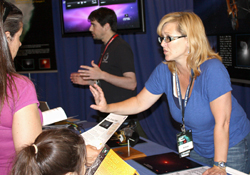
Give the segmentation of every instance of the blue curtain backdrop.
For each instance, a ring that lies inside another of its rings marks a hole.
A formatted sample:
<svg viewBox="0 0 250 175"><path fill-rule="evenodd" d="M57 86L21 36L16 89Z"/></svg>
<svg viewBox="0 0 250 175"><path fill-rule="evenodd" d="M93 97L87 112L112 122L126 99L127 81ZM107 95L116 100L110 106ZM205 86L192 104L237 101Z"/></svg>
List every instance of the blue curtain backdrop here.
<svg viewBox="0 0 250 175"><path fill-rule="evenodd" d="M51 108L62 107L68 116L78 115L78 118L82 120L95 121L92 115L96 115L96 111L92 110L89 106L93 103L93 99L88 87L82 87L72 84L69 77L72 72L76 72L80 65L90 65L91 60L93 60L97 63L99 57L101 44L95 44L92 37L83 37L61 38L61 30L59 1L52 0L53 14L56 56L58 71L57 73L51 73L31 74L30 76L36 87L39 99L43 101L47 101ZM160 45L158 44L156 30L158 23L162 16L170 12L179 11L193 11L193 0L145 0L146 34L134 34L122 35L120 36L131 45L134 55L135 61L136 75L138 84L137 88L138 92L143 88L146 81L155 67L164 59ZM148 110L140 114L139 113L140 122L149 139L163 145L176 150L176 128L179 128L179 124L175 123L170 116L165 96L163 96L159 101ZM233 86L233 93L241 104L248 114L250 114L250 110L248 107L249 102L250 90L248 86L238 84Z"/></svg>

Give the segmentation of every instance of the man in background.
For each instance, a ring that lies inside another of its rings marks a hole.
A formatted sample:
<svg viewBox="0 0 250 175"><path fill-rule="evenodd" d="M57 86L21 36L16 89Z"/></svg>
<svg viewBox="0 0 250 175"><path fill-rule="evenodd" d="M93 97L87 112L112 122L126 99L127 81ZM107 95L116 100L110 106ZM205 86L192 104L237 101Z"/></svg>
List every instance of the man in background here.
<svg viewBox="0 0 250 175"><path fill-rule="evenodd" d="M110 9L102 7L92 12L91 13L88 18L91 23L89 30L92 34L94 40L101 40L103 43L101 50L101 55L98 63L95 63L92 59L91 66L81 65L78 72L72 73L70 77L71 81L75 84L84 85L91 85L96 83L102 88L106 98L107 103L113 103L125 100L136 95L136 88L137 84L134 65L134 59L132 50L128 43L118 36L117 31L117 17L114 11ZM109 114L104 113L99 113L99 122ZM129 116L125 123L132 119L136 119L136 116Z"/></svg>

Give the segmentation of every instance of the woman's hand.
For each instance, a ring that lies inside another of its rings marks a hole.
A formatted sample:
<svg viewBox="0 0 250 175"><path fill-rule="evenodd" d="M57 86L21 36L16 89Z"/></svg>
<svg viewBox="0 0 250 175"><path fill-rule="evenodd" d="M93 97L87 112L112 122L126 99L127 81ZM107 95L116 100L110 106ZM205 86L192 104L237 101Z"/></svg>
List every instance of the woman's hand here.
<svg viewBox="0 0 250 175"><path fill-rule="evenodd" d="M96 110L98 110L102 112L108 112L107 109L108 111L108 106L106 100L104 96L104 94L101 88L96 84L89 86L90 88L91 93L92 93L95 100L96 105L92 104L90 107Z"/></svg>
<svg viewBox="0 0 250 175"><path fill-rule="evenodd" d="M227 175L226 170L227 169L218 168L220 167L213 166L213 167L206 170L202 175Z"/></svg>
<svg viewBox="0 0 250 175"><path fill-rule="evenodd" d="M95 161L97 157L103 148L99 149L99 150L95 147L90 145L86 145L86 153L87 151L86 160L87 158L86 166L91 166Z"/></svg>

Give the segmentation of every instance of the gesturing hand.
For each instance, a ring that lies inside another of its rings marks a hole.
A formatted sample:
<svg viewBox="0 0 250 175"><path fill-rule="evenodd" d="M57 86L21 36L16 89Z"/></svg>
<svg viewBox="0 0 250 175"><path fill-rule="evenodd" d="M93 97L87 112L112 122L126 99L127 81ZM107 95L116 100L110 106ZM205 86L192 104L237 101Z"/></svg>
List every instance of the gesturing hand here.
<svg viewBox="0 0 250 175"><path fill-rule="evenodd" d="M93 95L96 105L92 104L90 107L96 110L98 110L102 112L107 112L108 108L108 106L106 100L104 96L104 94L102 90L98 85L94 84L93 86L89 86L90 88L90 90Z"/></svg>
<svg viewBox="0 0 250 175"><path fill-rule="evenodd" d="M87 81L83 79L80 75L80 73L76 72L72 73L71 72L70 78L72 82L72 83L82 85L86 85L89 83Z"/></svg>
<svg viewBox="0 0 250 175"><path fill-rule="evenodd" d="M84 65L82 65L79 67L85 70L80 70L82 69L78 70L78 71L85 81L86 80L90 80L88 79L97 80L102 79L102 70L98 67L99 66L95 64L93 60L91 62L92 67Z"/></svg>

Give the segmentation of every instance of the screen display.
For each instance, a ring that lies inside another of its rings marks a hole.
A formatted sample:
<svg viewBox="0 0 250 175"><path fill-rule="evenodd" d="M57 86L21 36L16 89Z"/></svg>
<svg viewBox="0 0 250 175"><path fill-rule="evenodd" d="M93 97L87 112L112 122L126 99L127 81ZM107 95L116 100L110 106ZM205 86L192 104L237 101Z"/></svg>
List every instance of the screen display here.
<svg viewBox="0 0 250 175"><path fill-rule="evenodd" d="M194 0L194 12L201 18L203 23L205 27L206 33L210 42L211 47L222 57L222 61L228 71L232 82L237 82L250 84L250 21L250 1L242 0L238 0L237 3L233 3L233 1L227 0L216 0L206 1Z"/></svg>
<svg viewBox="0 0 250 175"><path fill-rule="evenodd" d="M176 172L176 174L186 174L185 172L181 173L177 173L180 171L195 168L203 166L187 158L180 158L179 155L173 152L168 152L170 153L166 153L155 155L139 158L137 158L133 159L133 160L152 171L157 174L167 174Z"/></svg>
<svg viewBox="0 0 250 175"><path fill-rule="evenodd" d="M61 0L61 10L62 28L62 32L63 36L69 36L85 35L90 34L89 30L90 24L88 17L91 12L101 7L106 7L114 10L117 16L117 24L118 32L145 32L143 6L143 0Z"/></svg>

